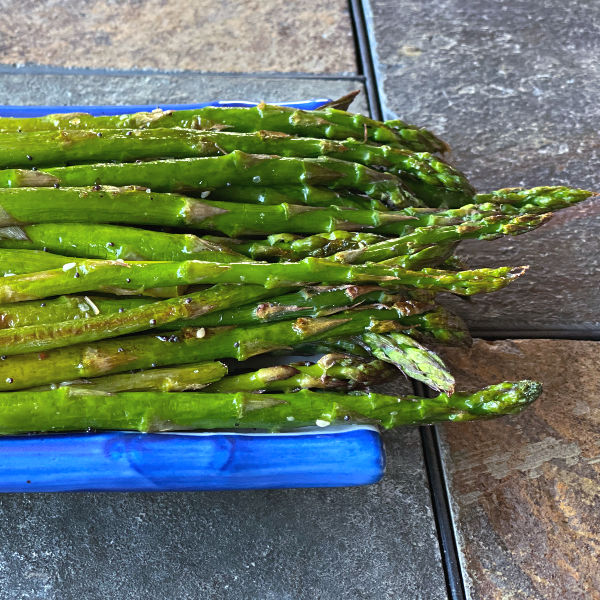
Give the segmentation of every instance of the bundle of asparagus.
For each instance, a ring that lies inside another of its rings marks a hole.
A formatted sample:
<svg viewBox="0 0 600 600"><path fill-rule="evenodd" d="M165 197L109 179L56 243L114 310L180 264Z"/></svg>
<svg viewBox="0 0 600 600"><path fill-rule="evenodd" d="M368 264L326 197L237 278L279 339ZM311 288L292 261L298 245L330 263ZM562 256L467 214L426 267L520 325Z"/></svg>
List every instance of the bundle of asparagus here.
<svg viewBox="0 0 600 600"><path fill-rule="evenodd" d="M521 234L545 224L553 212L592 197L590 192L562 187L507 189L477 195L465 176L439 156L448 146L427 130L398 121L383 123L336 108L341 102L314 112L261 104L253 108L209 107L197 110L165 111L108 117L73 114L21 119L0 117L0 434L89 429L165 430L231 428L285 429L342 422L369 422L388 428L400 425L469 420L519 412L539 396L542 387L533 381L505 382L472 393L456 392L454 377L428 343L463 345L471 343L466 324L436 301L438 291L468 296L502 289L525 272L526 267L463 268L453 254L459 241ZM400 372L440 392L435 398L381 395L370 388ZM259 354L271 365L250 373L242 361ZM322 355L312 361L281 363L285 355Z"/></svg>

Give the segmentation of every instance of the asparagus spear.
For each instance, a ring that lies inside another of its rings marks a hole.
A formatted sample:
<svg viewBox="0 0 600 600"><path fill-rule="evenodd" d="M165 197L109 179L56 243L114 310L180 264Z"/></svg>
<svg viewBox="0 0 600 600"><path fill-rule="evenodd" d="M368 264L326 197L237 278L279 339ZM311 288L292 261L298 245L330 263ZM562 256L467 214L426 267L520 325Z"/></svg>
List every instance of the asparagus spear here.
<svg viewBox="0 0 600 600"><path fill-rule="evenodd" d="M434 152L439 152L444 153L450 150L449 145L434 134L426 129L407 124L405 121L398 119L384 121L385 125L389 127L399 134L403 139L407 147L416 149L415 144L411 143L411 137L415 137L419 134L427 138L428 143L424 144L420 144L423 150Z"/></svg>
<svg viewBox="0 0 600 600"><path fill-rule="evenodd" d="M541 212L555 211L596 196L593 192L561 186L542 186L528 189L520 188L506 188L497 190L490 193L480 193L475 196L473 202L477 204L483 204L492 203L501 205L503 211L508 211L512 207L517 210L527 206L530 212L534 212L528 207L535 206Z"/></svg>
<svg viewBox="0 0 600 600"><path fill-rule="evenodd" d="M0 433L4 435L40 431L66 431L96 429L155 431L236 428L259 428L273 431L315 425L325 428L338 420L375 423L386 429L402 425L427 424L447 421L458 422L518 413L532 403L541 393L541 384L525 380L518 382L506 382L488 387L474 393L441 394L433 399L411 396L398 397L372 393L343 394L332 392L311 392L306 390L280 394L176 392L123 392L112 395L84 393L65 387L43 392L22 391L3 394L0 409Z"/></svg>
<svg viewBox="0 0 600 600"><path fill-rule="evenodd" d="M149 298L123 297L83 296L62 296L42 301L37 300L33 301L14 303L0 306L0 329L46 324L78 319L83 319L100 314L108 314L122 312L128 309L148 304L156 300Z"/></svg>
<svg viewBox="0 0 600 600"><path fill-rule="evenodd" d="M301 287L317 282L332 284L352 283L357 284L374 283L396 286L400 285L469 295L494 291L503 288L526 271L527 267L503 267L454 272L427 268L415 271L393 266L383 266L376 264L348 265L310 257L294 263L238 263L222 264L198 261L170 262L114 261L88 260L66 263L61 268L3 278L0 282L0 304L96 290L128 295L138 295L148 289L179 285L238 283L263 285L267 288L282 287ZM5 254L24 251L3 250Z"/></svg>
<svg viewBox="0 0 600 600"><path fill-rule="evenodd" d="M365 166L325 157L313 159L293 158L247 154L237 150L223 156L153 161L134 163L106 163L49 168L36 171L20 169L9 169L0 171L0 188L31 187L50 187L56 185L74 187L102 185L121 186L135 185L150 189L154 192L171 192L200 193L215 188L234 185L290 185L291 183L321 185L335 189L354 189L381 200L385 200L397 206L419 203L404 187L396 175L376 171Z"/></svg>
<svg viewBox="0 0 600 600"><path fill-rule="evenodd" d="M247 231L269 233L286 223L291 219L291 227L298 226L300 230L319 231L315 225L309 226L307 213L314 213L321 227L330 227L330 222L337 220L352 222L357 219L357 228L362 220L368 227L381 223L390 223L413 218L409 216L386 216L385 211L374 211L370 208L336 207L338 193L331 190L322 190L333 194L327 207L314 207L288 204L282 201L275 206L241 203L204 201L170 193L150 193L135 187L119 188L106 186L102 188L0 188L0 226L48 223L118 223L122 224L168 226L201 229L215 229L226 233ZM267 219L267 224L262 224L263 219ZM234 192L237 188L227 188Z"/></svg>
<svg viewBox="0 0 600 600"><path fill-rule="evenodd" d="M305 287L299 291L280 295L282 290L277 290L278 295L266 301L255 302L234 308L222 310L184 321L177 321L167 326L157 326L157 329L185 327L206 327L263 323L307 316L313 317L329 315L363 304L392 305L404 315L415 314L431 309L433 298L407 291L396 293L373 286ZM106 297L96 296L63 296L45 301L36 301L13 303L0 306L0 328L18 327L47 324L123 312L156 301L148 298Z"/></svg>
<svg viewBox="0 0 600 600"><path fill-rule="evenodd" d="M395 375L395 370L383 361L377 360L366 361L355 356L350 356L343 354L327 354L319 359L317 363L296 363L289 365L282 365L263 368L254 372L234 375L223 378L207 387L205 391L210 393L237 392L245 391L254 392L271 392L275 391L288 392L309 388L322 389L336 389L347 390L389 380Z"/></svg>
<svg viewBox="0 0 600 600"><path fill-rule="evenodd" d="M472 341L467 326L461 318L438 305L434 310L423 313L417 313L403 318L402 322L406 327L403 331L412 338L426 342L461 347L470 346ZM364 343L360 337L355 336L354 338L331 338L303 343L294 347L294 354L310 356L317 354L323 354L340 352L365 358L371 357L370 353L365 350Z"/></svg>
<svg viewBox="0 0 600 600"><path fill-rule="evenodd" d="M63 129L71 130L86 129L127 129L182 128L186 129L247 132L266 130L282 132L300 136L343 140L351 138L389 144L398 147L405 147L419 151L437 151L446 145L428 131L405 124L395 124L393 128L362 115L349 113L329 108L316 111L307 111L261 103L255 107L242 108L218 107L206 107L198 109L174 111L157 110L150 113L95 117L84 113L58 114L32 118L0 118L0 130L21 132Z"/></svg>
<svg viewBox="0 0 600 600"><path fill-rule="evenodd" d="M158 366L167 366L227 358L242 360L261 354L295 346L308 341L361 334L365 331L389 331L418 326L425 321L418 315L403 317L396 310L371 308L348 311L332 316L312 319L305 318L253 326L221 327L212 329L194 328L158 335L140 335L99 341L92 344L80 344L39 353L31 353L6 357L0 361L0 390L21 389L82 378L86 378Z"/></svg>
<svg viewBox="0 0 600 600"><path fill-rule="evenodd" d="M249 186L237 186L213 189L209 196L211 200L267 205L276 205L284 203L326 207L335 206L365 210L386 210L386 206L380 201L373 198L343 190L331 190L327 188L307 185L295 185L271 187L257 185Z"/></svg>
<svg viewBox="0 0 600 600"><path fill-rule="evenodd" d="M41 250L24 250L16 249L14 250L0 250L0 277L12 276L14 275L61 268L69 259L65 257L45 252Z"/></svg>
<svg viewBox="0 0 600 600"><path fill-rule="evenodd" d="M446 366L436 353L426 348L405 334L399 333L381 334L368 332L361 336L361 340L367 347L372 355L381 360L389 362L395 365L404 372L406 376L423 382L433 389L450 394L454 393L455 380Z"/></svg>
<svg viewBox="0 0 600 600"><path fill-rule="evenodd" d="M225 249L221 252L213 243L190 234L170 234L119 226L76 224L45 224L16 227L0 228L0 257L10 258L2 249L13 249L52 252L52 259L43 260L44 265L55 268L71 261L69 257L109 260L125 260L174 261L197 260L223 264L249 262L250 258L229 249L222 243L217 246ZM447 255L444 245L431 246L424 253L425 246L415 246L408 244L406 255L396 256L395 243L387 247L378 245L378 256L388 256L395 259L393 264L407 268L420 268L424 266L434 266L439 263L438 257ZM6 264L4 268L25 273L39 270L40 264L36 260L24 258L15 265ZM252 246L252 255L261 256L260 249L263 242L256 242ZM296 260L304 257L297 252ZM292 257L288 252L287 261ZM323 251L315 253L318 257ZM329 245L331 251L335 246Z"/></svg>
<svg viewBox="0 0 600 600"><path fill-rule="evenodd" d="M271 235L264 240L237 240L208 236L206 240L215 242L221 247L226 246L255 260L280 261L297 261L308 256L321 258L331 256L339 262L359 262L387 260L395 256L401 256L416 248L423 248L428 245L440 244L445 245L457 241L470 238L489 239L503 235L514 235L531 230L545 223L551 215L525 215L513 217L493 214L479 220L445 226L420 227L391 240L377 234L362 232L336 231L317 234L303 238L290 234L279 234ZM375 231L386 231L388 227L377 227ZM398 229L407 230L406 226L402 223Z"/></svg>
<svg viewBox="0 0 600 600"><path fill-rule="evenodd" d="M212 238L208 240L189 234L173 234L109 225L96 225L76 223L49 223L0 228L0 248L45 250L67 256L104 259L185 261L189 259L222 263L243 262L250 260L243 255L247 254L256 259L299 260L308 256L321 257L340 248L352 248L335 252L333 260L349 264L373 261L378 262L422 250L427 246L434 246L429 255L433 259L443 255L443 246L468 238L490 239L504 235L515 235L537 228L551 217L551 213L543 215L527 215L511 218L498 215L454 226L418 228L411 233L396 239L382 239L372 234L358 235L347 235L333 230L332 235L318 234L302 240L282 241L282 235L272 237L273 242L257 240L238 244ZM303 214L308 229L328 229L327 224ZM434 265L425 253L425 263L416 258L402 264L407 268ZM232 221L232 230L228 233L250 232L241 221ZM269 229L269 218L258 221L261 229ZM289 229L301 230L293 225L295 220L292 216ZM283 213L289 208L284 205L276 208ZM370 240L372 244L366 245L364 240ZM331 226L340 226L339 221Z"/></svg>
<svg viewBox="0 0 600 600"><path fill-rule="evenodd" d="M386 236L364 232L353 232L337 230L329 233L320 233L305 237L288 233L271 234L267 238L258 240L245 240L208 236L204 238L219 245L228 247L255 260L280 261L297 261L308 256L320 258L328 256L344 250L359 248L385 240Z"/></svg>
<svg viewBox="0 0 600 600"><path fill-rule="evenodd" d="M34 273L40 271L45 272L49 270L62 268L64 265L73 264L71 257L64 256L36 250L6 249L0 249L0 277L5 276L23 275L29 273ZM140 291L141 294L160 298L177 296L185 291L185 286L177 285L162 287L149 287Z"/></svg>
<svg viewBox="0 0 600 600"><path fill-rule="evenodd" d="M82 394L89 393L96 394L100 393L109 394L126 391L151 391L174 392L194 390L200 390L216 382L228 374L227 366L218 361L211 361L182 366L178 366L160 369L151 369L127 373L110 375L88 379L81 379L63 382L49 386L52 389L68 386ZM46 387L35 388L40 391L50 388Z"/></svg>
<svg viewBox="0 0 600 600"><path fill-rule="evenodd" d="M262 131L254 133L202 132L179 129L154 129L125 132L119 130L6 133L0 137L0 168L54 167L75 164L112 161L127 162L144 159L209 157L239 151L257 155L269 154L287 157L318 158L323 156L364 165L373 168L381 168L406 180L408 185L414 182L422 199L429 205L439 206L450 199L458 206L472 201L474 191L463 174L438 158L426 153L417 153L388 146L376 146L349 139L342 142L312 138L296 138L277 132Z"/></svg>
<svg viewBox="0 0 600 600"><path fill-rule="evenodd" d="M335 287L308 287L295 292L274 297L269 300L203 315L185 322L176 322L175 325L181 327L206 327L252 325L259 323L268 323L302 317L319 317L331 315L361 305L372 304L381 307L391 307L403 316L419 314L430 310L433 305L428 299L410 298L410 292L391 293L376 286L363 286L351 285Z"/></svg>
<svg viewBox="0 0 600 600"><path fill-rule="evenodd" d="M0 248L30 250L43 250L66 257L93 258L108 260L148 260L177 261L194 260L209 261L218 263L245 262L251 260L225 246L205 240L192 234L173 234L122 226L75 223L44 223L35 225L0 227Z"/></svg>
<svg viewBox="0 0 600 600"><path fill-rule="evenodd" d="M301 233L317 233L341 230L359 230L365 228L384 233L393 232L395 224L414 219L412 217L392 212L366 211L333 207L308 207L296 205L261 206L257 205L202 201L195 201L198 211L203 211L203 215L190 220L189 226L199 229L222 232L230 236L247 235L268 235L273 231ZM75 225L82 227L81 223L91 224L95 222L106 223L109 219L108 215L99 216L98 220L84 216L84 205L75 211L68 209L72 215L78 212L79 223L65 223L65 229L75 230ZM10 224L10 228L3 228L2 237L7 239L26 240L31 237L19 230L17 225ZM185 249L186 253L196 252L198 247L206 245L190 237L185 240L193 249ZM145 224L143 216L139 220L133 217L129 220L130 224L137 225ZM49 225L43 222L37 226L29 225L40 231L48 231L40 225ZM29 202L34 195L23 194L23 199ZM54 224L61 222L60 215L55 215ZM3 220L17 220L8 216ZM82 236L86 233L82 228ZM125 230L122 235L127 235Z"/></svg>
<svg viewBox="0 0 600 600"><path fill-rule="evenodd" d="M0 330L0 354L5 356L64 347L69 345L106 339L147 330L183 319L193 319L210 312L244 304L251 300L263 299L275 295L275 291L252 285L218 285L189 295L131 308L126 311L55 323L40 325L39 324Z"/></svg>
<svg viewBox="0 0 600 600"><path fill-rule="evenodd" d="M495 193L475 195L473 204L465 205L459 208L438 211L408 207L402 210L403 214L415 216L416 220L407 223L408 228L450 225L459 224L463 222L485 219L491 216L501 214L508 216L536 215L556 211L578 203L595 195L594 192L557 186L553 187L533 188L529 190L520 190L514 193L501 190ZM502 202L502 198L510 200L510 202ZM497 201L489 201L492 196ZM397 235L402 235L399 230Z"/></svg>
<svg viewBox="0 0 600 600"><path fill-rule="evenodd" d="M400 236L417 227L446 226L488 219L502 214L506 218L551 212L579 202L594 195L588 191L559 187L512 191L502 195L500 189L494 197L507 199L511 202L481 202L446 211L426 211L410 208L392 213L370 210L352 210L335 206L335 200L321 211L295 205L273 206L257 206L197 200L174 194L148 193L135 188L108 188L97 190L90 188L35 188L0 189L0 225L18 225L24 223L69 222L124 223L138 225L165 225L201 228L215 228L231 234L241 227L253 232L291 231L298 232L314 230L317 226L330 231L336 222L349 229L367 227L380 233ZM487 200L493 194L480 194L475 199ZM260 228L263 218L269 222Z"/></svg>
<svg viewBox="0 0 600 600"><path fill-rule="evenodd" d="M340 252L334 255L331 259L348 264L357 263L386 261L396 255L406 254L412 247L430 244L434 245L438 244L445 245L465 239L492 239L507 235L516 235L533 230L547 222L552 217L551 213L537 215L525 215L512 218L499 215L494 215L478 221L467 222L452 226L426 227L416 229L410 233L398 238L385 240L374 244Z"/></svg>

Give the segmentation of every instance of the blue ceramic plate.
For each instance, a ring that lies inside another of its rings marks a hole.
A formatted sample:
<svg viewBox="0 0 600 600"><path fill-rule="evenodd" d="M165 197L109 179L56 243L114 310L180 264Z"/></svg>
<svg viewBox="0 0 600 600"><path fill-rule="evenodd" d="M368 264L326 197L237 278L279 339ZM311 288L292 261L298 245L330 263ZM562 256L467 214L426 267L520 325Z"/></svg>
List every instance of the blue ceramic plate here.
<svg viewBox="0 0 600 600"><path fill-rule="evenodd" d="M259 489L263 488L352 486L373 483L382 478L385 460L380 436L375 428L364 426L350 426L277 434L241 433L182 433L146 434L119 432L15 436L0 438L0 492L47 491L143 491ZM0 116L31 117L55 113L86 112L98 115L110 115L153 110L158 105L130 105L122 106L0 106ZM228 101L185 105L161 104L162 109L186 109L210 105L233 106L250 106L256 103L241 101ZM281 104L306 109L318 108L329 100L321 99Z"/></svg>

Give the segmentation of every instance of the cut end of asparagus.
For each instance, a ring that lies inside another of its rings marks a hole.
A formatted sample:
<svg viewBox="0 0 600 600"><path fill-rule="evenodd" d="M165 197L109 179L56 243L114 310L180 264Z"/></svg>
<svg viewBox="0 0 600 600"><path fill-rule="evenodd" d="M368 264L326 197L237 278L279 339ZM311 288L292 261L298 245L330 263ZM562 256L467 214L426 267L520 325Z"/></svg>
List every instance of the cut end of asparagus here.
<svg viewBox="0 0 600 600"><path fill-rule="evenodd" d="M360 94L360 90L355 90L337 99L331 101L318 108L317 110L322 110L326 108L333 108L344 111L348 111L349 107L356 97Z"/></svg>

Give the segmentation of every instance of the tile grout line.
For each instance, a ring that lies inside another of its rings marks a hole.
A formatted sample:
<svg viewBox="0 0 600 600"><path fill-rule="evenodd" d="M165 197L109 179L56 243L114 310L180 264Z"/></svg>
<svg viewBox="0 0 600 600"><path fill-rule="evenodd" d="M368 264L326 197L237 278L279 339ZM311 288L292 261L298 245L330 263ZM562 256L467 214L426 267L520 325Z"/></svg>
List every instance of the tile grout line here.
<svg viewBox="0 0 600 600"><path fill-rule="evenodd" d="M371 48L365 21L364 10L361 0L349 0L350 17L353 29L355 44L355 50L359 63L360 74L363 76L367 99L368 108L372 118L379 120L383 118L375 73Z"/></svg>
<svg viewBox="0 0 600 600"><path fill-rule="evenodd" d="M445 478L442 470L439 443L430 427L419 427L427 480L429 486L441 560L445 578L447 594L450 600L462 600L466 599L462 569L458 556L454 527L450 510ZM368 107L372 117L379 120L383 118L381 103L374 67L372 51L365 20L365 10L362 0L350 0L350 12L354 31L357 55L367 94ZM414 390L424 393L424 387L412 380Z"/></svg>
<svg viewBox="0 0 600 600"><path fill-rule="evenodd" d="M462 562L459 554L454 520L450 505L450 498L444 469L442 463L439 439L436 428L432 426L419 426L427 477L430 488L433 512L438 536L448 595L450 600L466 600L466 595ZM420 382L411 380L416 395L432 397L431 391Z"/></svg>
<svg viewBox="0 0 600 600"><path fill-rule="evenodd" d="M345 73L329 74L294 72L217 72L184 70L124 69L69 67L29 64L19 65L0 63L0 74L16 75L20 74L49 75L90 75L119 77L140 76L154 77L162 76L196 77L201 76L231 78L286 79L343 80L363 82L365 77L360 74Z"/></svg>

